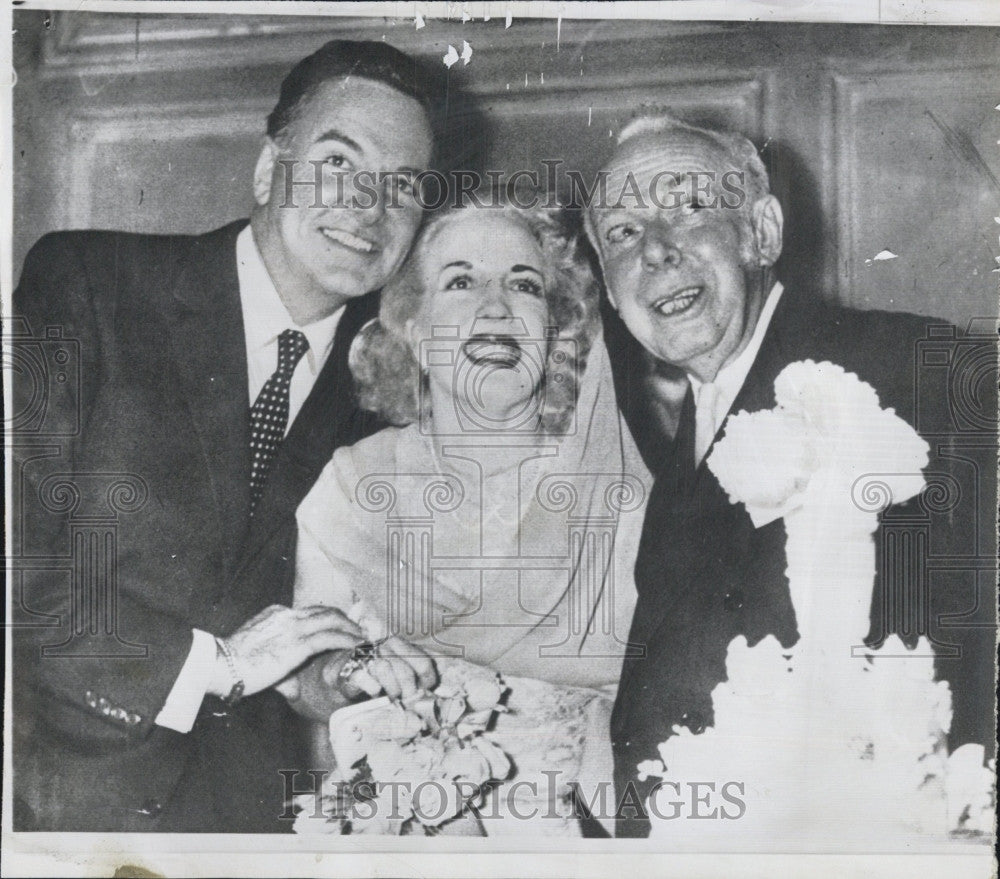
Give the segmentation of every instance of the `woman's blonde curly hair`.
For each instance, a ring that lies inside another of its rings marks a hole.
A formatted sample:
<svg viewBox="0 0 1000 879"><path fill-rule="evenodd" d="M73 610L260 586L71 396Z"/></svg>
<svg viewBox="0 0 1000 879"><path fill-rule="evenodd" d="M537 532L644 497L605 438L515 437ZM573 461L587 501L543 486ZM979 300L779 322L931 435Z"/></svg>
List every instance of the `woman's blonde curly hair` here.
<svg viewBox="0 0 1000 879"><path fill-rule="evenodd" d="M522 223L536 239L545 259L542 268L551 338L572 344L547 345L547 362L541 389L541 430L555 434L567 431L577 400L579 384L593 342L600 328L597 281L580 247L580 238L567 232L559 210L539 207L525 208L509 204L477 209L498 210ZM420 408L429 406L429 396L422 384L426 381L407 337L406 322L419 315L427 291L421 288L422 254L446 226L461 220L471 206L451 207L433 216L419 234L410 255L399 273L382 289L379 318L365 326L352 344L349 361L361 407L376 413L391 424L403 426L430 414Z"/></svg>

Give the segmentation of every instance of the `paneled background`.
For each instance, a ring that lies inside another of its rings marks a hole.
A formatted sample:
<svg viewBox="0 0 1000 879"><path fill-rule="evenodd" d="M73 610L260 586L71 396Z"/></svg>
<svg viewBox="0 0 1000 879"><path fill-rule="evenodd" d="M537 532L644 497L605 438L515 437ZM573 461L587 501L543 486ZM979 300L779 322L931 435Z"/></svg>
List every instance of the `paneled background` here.
<svg viewBox="0 0 1000 879"><path fill-rule="evenodd" d="M717 23L526 21L429 21L417 31L412 20L75 13L15 11L15 279L26 250L41 233L56 228L109 227L148 231L202 231L249 212L250 177L266 115L289 65L333 36L381 39L439 63L449 44L474 49L470 64L457 63L448 74L455 96L451 139L469 158L508 171L555 159L591 174L609 151L613 136L641 102L667 105L686 118L743 129L762 147L787 215L787 243L781 274L787 282L858 306L903 309L941 316L961 324L996 312L1000 185L1000 33L997 29ZM872 261L883 249L897 254L897 259ZM470 94L474 113L458 98Z"/></svg>

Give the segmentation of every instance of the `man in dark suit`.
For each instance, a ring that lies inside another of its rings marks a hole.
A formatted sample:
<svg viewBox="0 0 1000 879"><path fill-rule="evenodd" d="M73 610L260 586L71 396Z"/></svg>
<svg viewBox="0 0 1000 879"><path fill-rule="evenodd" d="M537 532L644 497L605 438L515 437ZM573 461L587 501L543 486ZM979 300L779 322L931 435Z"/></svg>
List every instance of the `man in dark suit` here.
<svg viewBox="0 0 1000 879"><path fill-rule="evenodd" d="M15 342L24 358L48 352L64 386L44 398L21 386L14 411L43 414L14 437L21 541L16 649L15 830L264 832L288 829L279 819L288 791L278 769L299 769L293 716L274 685L292 695L289 675L313 655L354 649L360 630L335 608L291 608L296 508L337 446L353 443L381 426L356 406L347 361L352 338L377 309L377 291L403 261L423 214L410 182L432 160L431 95L414 61L386 44L332 41L298 64L284 80L254 173L252 218L199 236L160 236L88 231L48 234L26 258L14 305L24 329L45 340ZM393 658L385 661L387 688L429 675L427 664ZM78 381L65 382L67 357L79 351Z"/></svg>
<svg viewBox="0 0 1000 879"><path fill-rule="evenodd" d="M874 585L869 643L877 644L894 631L912 646L922 634L934 645L938 676L951 682L955 710L948 746L977 742L991 750L993 739L993 649L995 626L995 339L963 339L940 321L901 313L863 312L826 304L804 291L784 290L772 271L782 247L782 213L756 149L744 137L691 127L662 114L630 122L606 168L612 205L593 205L587 228L599 255L611 303L635 338L656 358L683 371L689 382L675 439L663 441L636 566L637 604L629 640L641 650L625 659L612 725L619 836L647 836L646 798L657 779L639 780L638 764L658 758L657 746L682 725L697 733L713 723L712 689L726 678L726 648L740 634L752 646L770 634L789 647L800 637L787 581L783 519L756 529L742 504L732 504L704 460L723 434L730 414L774 408L774 380L788 363L830 360L876 388L880 402L920 431L931 445L931 461L925 472L929 487L922 497L884 510L876 540L879 568ZM947 382L921 374L921 347L936 346L939 364L950 363Z"/></svg>

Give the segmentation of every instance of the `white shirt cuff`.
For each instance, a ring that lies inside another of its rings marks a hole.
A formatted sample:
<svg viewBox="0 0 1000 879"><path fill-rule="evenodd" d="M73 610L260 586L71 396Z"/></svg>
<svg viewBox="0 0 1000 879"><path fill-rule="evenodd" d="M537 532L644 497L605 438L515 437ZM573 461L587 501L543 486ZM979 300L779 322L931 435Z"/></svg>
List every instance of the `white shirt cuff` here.
<svg viewBox="0 0 1000 879"><path fill-rule="evenodd" d="M192 629L193 639L191 648L183 666L161 710L155 719L155 724L183 733L191 732L213 674L217 656L217 646L214 636L201 630Z"/></svg>

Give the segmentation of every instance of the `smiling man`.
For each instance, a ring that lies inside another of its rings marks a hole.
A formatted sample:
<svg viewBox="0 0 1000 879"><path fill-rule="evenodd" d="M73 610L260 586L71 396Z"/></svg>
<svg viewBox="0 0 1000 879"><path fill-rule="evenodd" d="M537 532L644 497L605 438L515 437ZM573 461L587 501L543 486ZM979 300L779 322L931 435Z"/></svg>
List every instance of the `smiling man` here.
<svg viewBox="0 0 1000 879"><path fill-rule="evenodd" d="M400 92L397 85L371 79L325 80L310 90L305 110L279 106L269 117L268 132L254 172L254 193L257 204L250 219L253 238L270 275L280 279L280 294L293 318L304 326L327 317L359 294L379 288L404 259L423 214L411 182L430 163L431 133L425 108L417 99Z"/></svg>
<svg viewBox="0 0 1000 879"><path fill-rule="evenodd" d="M947 389L918 381L918 350L943 321L908 314L853 310L828 304L807 291L784 290L773 272L782 247L782 210L769 189L768 174L753 145L742 136L692 127L664 114L639 117L626 126L606 167L608 192L622 193L614 204L592 204L586 224L602 266L609 299L634 337L652 356L685 372L689 383L675 439L662 441L635 572L638 600L629 640L643 651L625 660L612 723L616 786L621 802L617 831L620 836L645 836L650 829L644 801L656 778L640 781L639 763L659 758L657 746L682 726L698 734L713 723L712 689L725 678L727 645L741 634L753 645L769 634L790 647L799 637L787 582L783 521L755 529L743 505L732 505L705 461L713 444L724 435L729 414L774 408L774 378L790 363L809 359L836 363L876 388L880 402L918 429L934 423L927 479L958 486L960 501L943 516L924 504L917 519L928 557L981 557L991 566L996 544L992 524L996 498L993 429L970 438L953 422ZM882 527L876 535L880 564L873 586L871 643L897 631L910 644L923 633L937 646L937 675L951 683L954 711L949 747L977 741L992 750L993 637L994 579L954 574L940 576L925 590L894 567ZM984 351L993 376L979 384L975 406L985 425L996 425L995 363L988 339ZM974 381L972 375L956 375L951 387ZM900 515L894 505L883 514L883 523ZM984 456L977 468L973 447ZM928 565L925 557L906 564Z"/></svg>
<svg viewBox="0 0 1000 879"><path fill-rule="evenodd" d="M635 338L655 357L685 370L697 383L710 382L747 347L769 292L777 300L782 290L774 285L771 269L781 251L782 211L776 199L767 192L767 174L756 154L740 153L738 141L685 128L660 132L651 120L647 129L635 123L624 131L619 150L607 167L609 192L623 192L615 206L594 206L591 232L597 243L611 300ZM724 180L731 187L733 180L744 180L746 197L735 202L723 189Z"/></svg>
<svg viewBox="0 0 1000 879"><path fill-rule="evenodd" d="M22 447L16 463L26 539L39 555L64 558L71 550L69 518L106 515L101 496L116 504L113 484L125 480L134 502L120 518L107 606L83 620L79 609L99 605L98 582L42 571L24 578L25 609L54 621L50 627L18 630L15 681L20 698L14 764L17 829L61 831L270 831L288 828L278 821L286 791L278 769L300 767L290 709L272 688L314 654L352 648L361 641L358 628L334 608L291 608L296 508L337 446L353 443L381 425L356 407L347 360L351 340L378 308L378 290L404 260L422 216L409 181L432 161L431 94L416 61L382 42L332 41L295 66L283 83L255 169L253 217L201 236L156 236L92 231L55 233L42 239L26 258L14 308L38 334L53 326L81 346L80 396L45 414L57 435L68 436L56 458ZM75 510L55 509L45 486L55 472L86 496ZM394 660L394 679L417 673L404 660ZM363 198L338 198L363 185Z"/></svg>

